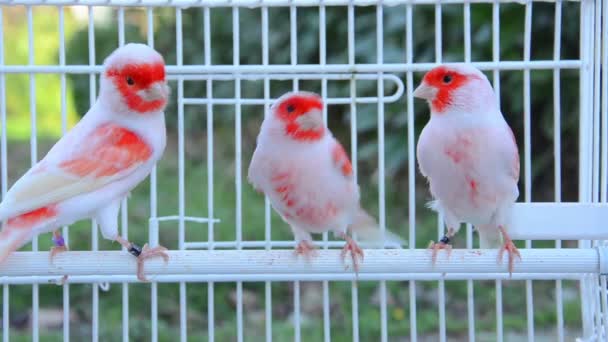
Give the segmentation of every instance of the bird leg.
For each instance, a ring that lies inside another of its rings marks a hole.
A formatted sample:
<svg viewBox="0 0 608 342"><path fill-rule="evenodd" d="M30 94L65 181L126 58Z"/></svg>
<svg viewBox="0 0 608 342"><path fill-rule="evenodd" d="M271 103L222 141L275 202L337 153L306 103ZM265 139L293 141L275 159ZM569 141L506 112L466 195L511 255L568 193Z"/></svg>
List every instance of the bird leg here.
<svg viewBox="0 0 608 342"><path fill-rule="evenodd" d="M448 228L448 232L440 239L438 243L433 242L435 241L430 241L430 243L428 249L432 249L432 265L435 265L437 256L439 250L444 249L446 250L448 254L448 258L450 257L451 253L452 247L450 244L450 238L454 235L454 231L452 228Z"/></svg>
<svg viewBox="0 0 608 342"><path fill-rule="evenodd" d="M341 256L343 263L347 252L350 252L353 264L353 267L356 273L358 273L359 266L358 261L359 256L363 262L364 255L363 251L357 244L354 240L345 233L343 233L341 237L347 241L341 252Z"/></svg>
<svg viewBox="0 0 608 342"><path fill-rule="evenodd" d="M509 236L508 235L502 226L498 226L504 240L503 245L499 250L498 257L498 262L501 263L503 259L503 255L506 250L509 254L509 273L512 277L514 257L517 256L521 261L521 257L520 253Z"/></svg>
<svg viewBox="0 0 608 342"><path fill-rule="evenodd" d="M166 263L168 261L169 257L165 251L168 250L162 246L158 246L150 249L146 243L143 248L122 238L119 235L116 239L122 246L126 248L129 253L137 257L137 276L140 281L144 282L148 281L144 274L144 261L147 259L159 256L163 258Z"/></svg>
<svg viewBox="0 0 608 342"><path fill-rule="evenodd" d="M65 244L65 241L61 234L59 230L55 230L53 233L52 237L52 241L54 245L51 249L50 254L50 259L52 263L54 257L59 253L64 252L68 250L68 248Z"/></svg>
<svg viewBox="0 0 608 342"><path fill-rule="evenodd" d="M302 255L306 258L306 259L309 263L312 258L313 257L317 255L317 253L316 249L312 243L308 240L301 240L296 247L294 251L295 256Z"/></svg>
<svg viewBox="0 0 608 342"><path fill-rule="evenodd" d="M50 252L50 261L52 262L56 254L67 251L68 247L65 245L65 241L61 234L60 230L55 230L52 235L52 241L54 245L51 249ZM64 275L61 279L57 284L57 285L61 286L65 284L69 276L65 275Z"/></svg>

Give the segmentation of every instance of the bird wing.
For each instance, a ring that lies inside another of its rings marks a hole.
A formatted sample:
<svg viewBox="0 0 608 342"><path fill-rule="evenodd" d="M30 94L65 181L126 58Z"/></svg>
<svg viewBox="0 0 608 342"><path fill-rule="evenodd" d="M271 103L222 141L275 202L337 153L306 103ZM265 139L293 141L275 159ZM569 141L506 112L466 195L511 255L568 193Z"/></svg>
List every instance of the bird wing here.
<svg viewBox="0 0 608 342"><path fill-rule="evenodd" d="M270 168L269 161L264 158L263 154L258 147L254 152L248 169L248 173L247 178L249 182L254 188L257 192L263 192L264 186L263 187L264 181L263 183L262 175L267 174L267 172L270 172Z"/></svg>
<svg viewBox="0 0 608 342"><path fill-rule="evenodd" d="M513 157L511 161L511 165L509 166L510 174L516 181L519 180L520 168L520 163L518 150L516 140L514 135L510 127L507 124L507 129L509 133L512 140L512 144L510 146L511 152L509 152L513 154Z"/></svg>
<svg viewBox="0 0 608 342"><path fill-rule="evenodd" d="M351 179L353 176L353 168L348 156L345 151L342 145L338 141L334 139L334 141L331 153L332 153L332 158L334 167L345 177Z"/></svg>
<svg viewBox="0 0 608 342"><path fill-rule="evenodd" d="M107 123L95 128L91 133L73 141L73 150L69 153L59 154L59 158L50 158L46 157L19 179L9 191L0 206L0 220L4 220L78 195L91 192L130 174L149 159L152 155L152 148L134 132L128 129L112 123Z"/></svg>

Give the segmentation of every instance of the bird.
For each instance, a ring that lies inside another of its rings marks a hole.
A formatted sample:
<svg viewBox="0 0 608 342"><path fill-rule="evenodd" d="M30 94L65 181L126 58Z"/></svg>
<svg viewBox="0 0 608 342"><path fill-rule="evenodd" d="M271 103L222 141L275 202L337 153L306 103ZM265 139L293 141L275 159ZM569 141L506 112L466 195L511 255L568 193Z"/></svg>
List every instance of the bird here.
<svg viewBox="0 0 608 342"><path fill-rule="evenodd" d="M143 261L153 257L162 257L166 262L168 257L163 246L149 248L146 243L143 248L121 237L118 233L117 217L121 202L131 190L147 177L158 160L162 157L166 144L166 133L164 113L170 94L165 75L165 63L161 54L145 44L129 43L114 50L104 61L100 81L99 96L83 118L54 145L45 156L20 177L8 191L0 204L0 219L3 223L0 235L0 263L4 262L11 253L24 245L38 234L53 231L53 248L50 253L51 262L56 254L68 250L58 228L86 218L96 219L104 238L118 242L137 258L137 276L140 281L147 281L143 272Z"/></svg>
<svg viewBox="0 0 608 342"><path fill-rule="evenodd" d="M413 91L413 96L427 101L430 108L430 118L420 134L417 146L418 169L427 180L434 200L428 205L444 218L447 232L438 243L431 241L432 259L434 265L438 250L445 249L451 251L450 240L458 231L462 222L473 224L479 235L481 248L499 247L498 259L502 262L504 251L509 253L509 271L512 275L514 258L521 256L506 230L512 212L512 208L519 195L518 184L520 168L518 149L515 138L501 111L497 97L486 76L478 69L468 63L440 64L425 74L420 85Z"/></svg>
<svg viewBox="0 0 608 342"><path fill-rule="evenodd" d="M300 91L286 93L277 99L266 114L257 139L257 145L248 169L248 180L258 192L264 193L268 198L273 208L290 227L297 242L294 254L305 256L308 260L316 254L315 248L312 242L311 233L320 233L331 231L338 237L346 241L341 253L343 263L347 253L351 254L353 269L358 272L359 259L363 260L364 254L354 239L347 234L349 229L362 239L372 242L400 242L399 237L387 230L383 233L379 228L375 219L360 206L360 189L354 177L352 165L342 145L332 134L323 119L323 101L319 95L311 92Z"/></svg>

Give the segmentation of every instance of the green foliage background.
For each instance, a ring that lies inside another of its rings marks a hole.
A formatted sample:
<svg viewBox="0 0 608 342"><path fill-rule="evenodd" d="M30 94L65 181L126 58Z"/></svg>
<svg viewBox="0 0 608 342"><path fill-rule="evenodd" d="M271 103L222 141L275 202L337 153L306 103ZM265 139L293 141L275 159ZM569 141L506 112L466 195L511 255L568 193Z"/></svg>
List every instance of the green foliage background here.
<svg viewBox="0 0 608 342"><path fill-rule="evenodd" d="M213 231L217 240L235 240L236 232L234 179L240 176L243 181L243 238L250 240L264 239L264 202L235 170L235 114L232 106L213 106L214 156L206 155L207 113L206 106L186 106L184 116L186 131L186 214L194 216L207 216L207 160L214 157L214 216L221 219ZM378 214L378 181L386 182L387 226L407 237L407 192L407 158L407 131L406 102L404 98L385 106L385 152L387 176L379 180L377 172L377 104L357 105L359 173L365 207ZM532 200L544 201L553 199L553 71L531 71ZM68 64L98 64L118 46L117 12L113 9L95 8L94 60L90 61L86 8L65 10L66 58ZM29 167L29 154L30 114L28 75L6 75L9 146L9 184ZM562 200L577 200L578 71L563 70L561 76ZM36 109L40 152L47 150L61 133L59 75L36 75ZM177 103L174 99L166 111L170 137L167 150L158 168L159 215L174 215L178 209L176 139ZM523 59L525 6L517 4L500 4L500 59L509 61ZM34 8L35 64L58 64L58 18L56 8ZM500 93L503 113L513 128L523 157L523 71L500 72ZM7 64L28 64L26 15L24 7L7 7L3 8L5 60ZM405 63L406 6L385 7L383 13L383 62ZM297 63L319 64L319 9L314 7L297 9ZM414 62L435 62L435 7L430 5L413 6ZM533 5L531 60L553 59L554 4L541 2ZM213 8L211 13L211 64L233 64L232 8ZM355 63L377 63L376 8L369 6L355 9ZM442 6L442 61L464 61L463 5ZM183 65L205 64L204 9L183 9ZM240 64L262 64L260 9L239 8ZM492 61L492 4L472 4L471 9L471 57L473 61ZM409 337L409 283L388 281L388 326L390 339ZM346 7L326 7L327 63L348 63ZM289 8L269 8L269 64L290 64ZM376 341L380 337L379 285L362 281L358 286L361 340ZM333 341L351 340L351 283L329 284ZM503 283L504 330L517 336L526 332L524 282L508 281ZM322 337L322 308L320 283L302 283L302 339L319 341ZM235 340L235 284L215 284L215 331L217 340ZM466 282L446 282L448 333L450 339L467 340ZM495 327L495 282L475 282L475 322L479 340L492 340ZM273 286L273 335L276 340L292 339L293 284L276 282ZM130 285L130 336L135 340L150 340L150 296L147 284ZM432 340L437 332L437 282L417 282L417 331ZM264 337L264 284L245 283L245 340L258 340ZM122 288L114 284L109 291L100 293L100 340L117 340L120 336ZM175 9L159 8L154 10L154 45L169 65L176 65ZM70 285L70 297L74 318L71 330L72 338L87 339L92 329L91 285ZM189 338L207 338L207 284L188 284L187 289ZM149 185L147 181L135 190L129 200L129 238L140 243L148 240ZM555 312L554 282L542 281L534 282L534 317L539 333L554 334ZM179 328L178 285L163 284L159 286L159 319L161 341L174 337ZM68 126L88 110L91 100L90 75L68 75L67 110ZM12 338L28 340L30 319L31 287L11 287ZM562 16L561 59L578 59L579 3L564 2ZM417 177L417 247L425 247L429 239L436 239L436 217L424 207L428 190L421 177ZM263 114L262 106L243 106L243 171L248 165ZM333 105L329 107L329 126L337 137L350 149L350 106ZM126 42L145 42L148 33L146 11L139 9L125 10ZM574 282L564 282L565 323L570 335L580 329L580 310ZM70 228L71 249L90 250L90 222L79 222ZM41 306L50 310L61 309L61 287L41 286ZM187 81L184 88L186 97L207 98L206 81ZM212 83L213 98L231 98L234 94L234 82L216 81ZM170 248L178 247L174 222L161 225L161 243ZM262 81L243 81L242 96L246 98L263 98ZM188 241L205 241L208 225L188 224L186 235ZM349 97L349 82L328 81L328 96ZM417 137L429 114L425 103L415 102L415 131ZM276 215L272 216L272 239L291 239L289 231ZM357 81L357 96L376 96L376 81ZM277 97L292 88L292 81L271 81L271 97ZM299 89L321 92L321 81L299 81ZM61 340L61 331L52 326L42 330L45 340ZM40 237L40 250L50 248L50 238L46 234ZM100 239L100 249L117 249L116 244ZM394 84L384 84L386 95L396 92ZM457 248L464 247L464 232L455 242ZM176 82L171 82L172 94L177 94ZM415 85L423 73L415 73ZM394 74L405 80L405 73ZM541 242L534 246L550 246ZM523 171L520 186L524 186Z"/></svg>

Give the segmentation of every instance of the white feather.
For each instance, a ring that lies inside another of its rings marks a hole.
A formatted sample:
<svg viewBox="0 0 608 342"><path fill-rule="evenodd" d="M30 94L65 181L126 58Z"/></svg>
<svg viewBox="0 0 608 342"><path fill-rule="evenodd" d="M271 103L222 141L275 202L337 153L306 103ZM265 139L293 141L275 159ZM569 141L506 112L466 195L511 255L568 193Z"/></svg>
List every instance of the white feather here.
<svg viewBox="0 0 608 342"><path fill-rule="evenodd" d="M352 176L345 176L339 167L337 167L332 154L338 143L326 126L322 139L310 141L299 141L285 134L285 125L273 114L274 106L265 116L257 141L257 146L248 170L248 179L253 186L267 195L273 207L291 227L297 240L310 239L310 233L319 233L331 231L338 235L346 233L348 228L361 233L364 239L378 240L379 229L375 220L360 208L359 200L360 196L359 187ZM312 222L293 213L299 208L324 208L330 203L336 207L337 214L321 222ZM277 191L276 179L273 183L273 174L287 173L291 174L289 195L297 199L295 207L288 206L283 198L284 193ZM399 239L388 231L385 236L387 240L394 242ZM284 98L293 94L289 92L277 101L278 104Z"/></svg>
<svg viewBox="0 0 608 342"><path fill-rule="evenodd" d="M131 112L113 84L102 74L99 98L82 119L63 137L53 146L43 159L21 177L9 190L0 205L0 221L4 221L39 208L52 205L57 214L53 219L38 223L30 228L28 234L13 238L10 243L0 243L0 256L7 256L11 249L17 248L37 233L46 232L82 219L98 216L106 218L108 203L118 203L140 182L145 178L162 155L166 144L166 135L163 111L140 113ZM87 148L96 144L91 139L92 133L101 126L109 123L131 131L146 143L151 150L151 154L147 160L133 164L128 168L108 176L101 176L93 174L78 175L67 172L61 164L87 152ZM105 67L137 62L162 62L162 58L156 51L142 44L128 44L116 50L104 63ZM116 220L106 219L102 230L110 235L116 228ZM8 237L15 236L9 226L4 225L2 235ZM116 210L109 211L116 216Z"/></svg>
<svg viewBox="0 0 608 342"><path fill-rule="evenodd" d="M495 244L498 226L505 226L508 222L511 207L519 195L517 184L519 173L518 152L511 131L498 107L492 88L486 78L476 68L468 67L460 70L465 73L469 73L476 69L475 74L482 77L474 79L456 91L453 97L453 104L441 113L431 113L431 118L420 135L417 148L417 155L420 171L428 180L431 193L435 201L429 206L444 216L447 226L457 231L461 222L467 222L476 226L482 236L483 244Z"/></svg>

